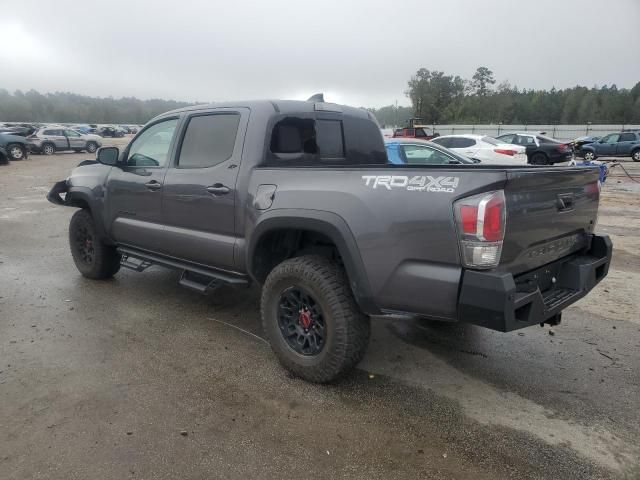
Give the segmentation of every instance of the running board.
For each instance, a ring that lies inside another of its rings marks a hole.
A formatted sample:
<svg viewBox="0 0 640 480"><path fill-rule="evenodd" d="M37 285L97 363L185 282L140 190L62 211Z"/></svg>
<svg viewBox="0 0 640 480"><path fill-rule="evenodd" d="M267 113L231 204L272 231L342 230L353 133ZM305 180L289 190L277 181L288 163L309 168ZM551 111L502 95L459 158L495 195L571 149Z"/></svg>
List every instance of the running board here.
<svg viewBox="0 0 640 480"><path fill-rule="evenodd" d="M120 261L121 266L138 272L142 272L152 265L152 263L142 259L129 257L131 256L125 253L121 256L121 263Z"/></svg>
<svg viewBox="0 0 640 480"><path fill-rule="evenodd" d="M181 286L194 290L204 295L210 294L224 284L221 280L211 277L183 270L179 282Z"/></svg>
<svg viewBox="0 0 640 480"><path fill-rule="evenodd" d="M204 294L208 294L219 287L223 284L227 284L235 286L248 286L250 282L248 277L244 275L214 269L186 262L170 257L166 257L148 252L122 246L117 249L122 255L121 266L140 272L154 264L168 268L183 271L178 284L197 291Z"/></svg>

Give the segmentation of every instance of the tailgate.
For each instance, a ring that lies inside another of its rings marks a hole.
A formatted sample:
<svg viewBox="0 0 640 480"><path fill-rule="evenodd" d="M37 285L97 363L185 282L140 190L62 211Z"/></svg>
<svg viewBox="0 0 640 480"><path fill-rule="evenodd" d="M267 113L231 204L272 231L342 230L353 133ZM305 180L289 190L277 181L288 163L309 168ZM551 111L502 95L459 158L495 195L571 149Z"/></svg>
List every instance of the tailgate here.
<svg viewBox="0 0 640 480"><path fill-rule="evenodd" d="M596 223L599 198L599 172L597 168L551 167L543 168L520 169L512 171L507 170L507 182L504 189L507 208L505 237L503 247L500 268L516 274L528 271L587 247Z"/></svg>

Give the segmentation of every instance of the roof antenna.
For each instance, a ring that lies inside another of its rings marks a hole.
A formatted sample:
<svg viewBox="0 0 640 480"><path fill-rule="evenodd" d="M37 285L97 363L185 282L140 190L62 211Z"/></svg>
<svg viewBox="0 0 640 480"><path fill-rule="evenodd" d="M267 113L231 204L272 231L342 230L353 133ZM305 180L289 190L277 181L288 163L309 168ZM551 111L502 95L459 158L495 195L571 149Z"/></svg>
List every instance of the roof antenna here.
<svg viewBox="0 0 640 480"><path fill-rule="evenodd" d="M318 93L313 95L306 101L313 102L324 102L324 98L323 93Z"/></svg>

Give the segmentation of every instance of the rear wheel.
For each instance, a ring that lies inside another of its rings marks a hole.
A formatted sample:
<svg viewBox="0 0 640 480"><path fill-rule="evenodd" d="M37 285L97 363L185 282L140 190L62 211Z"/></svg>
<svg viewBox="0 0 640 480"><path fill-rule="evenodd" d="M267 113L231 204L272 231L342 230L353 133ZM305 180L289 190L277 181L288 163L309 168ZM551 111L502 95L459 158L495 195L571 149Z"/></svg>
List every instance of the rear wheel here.
<svg viewBox="0 0 640 480"><path fill-rule="evenodd" d="M93 279L106 279L111 277L119 271L121 255L117 251L115 247L105 244L98 235L91 213L88 210L84 209L76 212L72 217L69 228L69 240L72 257L77 268L83 276Z"/></svg>
<svg viewBox="0 0 640 480"><path fill-rule="evenodd" d="M538 152L531 156L531 163L535 165L547 165L549 164L549 160L547 156L543 153Z"/></svg>
<svg viewBox="0 0 640 480"><path fill-rule="evenodd" d="M367 348L370 331L369 318L360 311L353 297L346 274L342 268L334 262L319 256L303 256L286 260L274 268L268 276L262 291L261 306L263 328L271 346L282 365L294 374L308 381L322 383L336 379L355 366L362 358Z"/></svg>
<svg viewBox="0 0 640 480"><path fill-rule="evenodd" d="M634 162L640 162L640 149L637 149L632 152L631 156Z"/></svg>
<svg viewBox="0 0 640 480"><path fill-rule="evenodd" d="M23 160L26 156L26 148L19 144L8 144L7 149L9 156L12 160Z"/></svg>
<svg viewBox="0 0 640 480"><path fill-rule="evenodd" d="M54 145L50 143L46 143L42 145L41 150L44 155L51 155L55 153L55 145Z"/></svg>
<svg viewBox="0 0 640 480"><path fill-rule="evenodd" d="M590 151L586 151L583 156L584 160L588 161L592 161L596 159L597 157L595 153L595 152Z"/></svg>

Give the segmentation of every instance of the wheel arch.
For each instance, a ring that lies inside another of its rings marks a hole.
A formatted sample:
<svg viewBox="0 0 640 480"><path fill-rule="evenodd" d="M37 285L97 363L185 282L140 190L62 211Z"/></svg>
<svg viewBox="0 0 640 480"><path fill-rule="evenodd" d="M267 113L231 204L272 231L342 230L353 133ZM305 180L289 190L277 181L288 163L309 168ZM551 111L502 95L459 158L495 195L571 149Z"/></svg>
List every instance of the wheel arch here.
<svg viewBox="0 0 640 480"><path fill-rule="evenodd" d="M71 187L66 194L64 201L65 206L87 209L93 217L95 226L101 239L106 243L111 244L111 241L106 233L102 219L102 208L90 189L86 187Z"/></svg>
<svg viewBox="0 0 640 480"><path fill-rule="evenodd" d="M347 274L350 286L357 302L362 311L368 314L379 314L380 310L374 303L364 264L361 257L353 234L344 219L336 214L324 211L300 209L279 209L267 213L260 218L251 233L246 250L246 264L249 275L258 283L262 284L273 267L279 262L308 252L305 248L299 249L293 249L285 254L279 253L274 256L271 262L265 262L263 258L270 255L271 250L269 248L278 235L290 233L306 235L310 234L316 239L327 239L334 246L341 259Z"/></svg>

